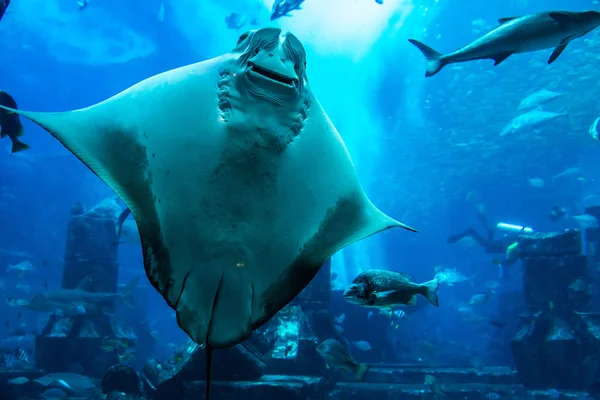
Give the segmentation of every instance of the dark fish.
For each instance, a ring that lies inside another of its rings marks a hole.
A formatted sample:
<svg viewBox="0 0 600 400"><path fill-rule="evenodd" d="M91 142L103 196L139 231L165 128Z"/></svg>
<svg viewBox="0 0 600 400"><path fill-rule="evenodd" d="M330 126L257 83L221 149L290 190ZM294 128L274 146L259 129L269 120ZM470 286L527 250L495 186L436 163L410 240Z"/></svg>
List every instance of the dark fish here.
<svg viewBox="0 0 600 400"><path fill-rule="evenodd" d="M14 153L26 150L30 148L30 146L20 141L18 138L23 135L23 128L19 116L16 114L6 110L0 109L0 138L3 138L7 136L11 139L13 144L11 152ZM0 105L16 109L18 108L16 102L13 97L6 92L0 90ZM1 5L2 0L0 0Z"/></svg>
<svg viewBox="0 0 600 400"><path fill-rule="evenodd" d="M405 273L385 270L371 269L359 274L345 291L343 295L345 300L351 303L365 307L386 308L390 308L396 305L416 305L416 295L420 294L426 298L433 306L439 306L437 291L439 287L439 281L435 279L421 284L415 283L410 275Z"/></svg>
<svg viewBox="0 0 600 400"><path fill-rule="evenodd" d="M301 10L301 6L304 0L275 0L272 8L271 17L271 21L279 18L285 16L290 17L289 12L296 10Z"/></svg>
<svg viewBox="0 0 600 400"><path fill-rule="evenodd" d="M370 365L356 362L341 343L333 339L327 339L320 344L317 348L318 353L321 355L325 362L327 367L332 367L336 369L349 371L349 372L353 373L358 381L363 381L366 374L370 370Z"/></svg>
<svg viewBox="0 0 600 400"><path fill-rule="evenodd" d="M597 28L600 24L600 12L594 11L577 12L559 11L543 12L517 17L500 18L498 27L467 45L449 54L443 54L416 40L410 38L409 41L421 51L427 60L427 68L425 76L429 77L438 73L445 65L475 60L492 59L498 65L513 54L530 52L550 48L555 48L547 62L550 64L557 59L571 41L581 37Z"/></svg>
<svg viewBox="0 0 600 400"><path fill-rule="evenodd" d="M0 20L1 20L4 14L10 3L10 0L0 0Z"/></svg>
<svg viewBox="0 0 600 400"><path fill-rule="evenodd" d="M235 12L233 12L225 18L225 22L228 29L237 31L242 28L245 24L246 22L246 18Z"/></svg>

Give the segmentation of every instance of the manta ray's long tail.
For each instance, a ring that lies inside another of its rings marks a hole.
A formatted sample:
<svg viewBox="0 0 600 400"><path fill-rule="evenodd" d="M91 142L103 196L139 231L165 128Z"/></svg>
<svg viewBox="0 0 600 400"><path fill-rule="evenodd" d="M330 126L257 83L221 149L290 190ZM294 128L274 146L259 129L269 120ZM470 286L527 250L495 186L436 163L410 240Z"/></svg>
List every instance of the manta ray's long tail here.
<svg viewBox="0 0 600 400"><path fill-rule="evenodd" d="M443 54L437 51L421 42L414 39L409 39L409 42L418 48L422 52L425 57L427 61L427 68L425 76L428 77L432 76L438 73L447 63L444 58Z"/></svg>

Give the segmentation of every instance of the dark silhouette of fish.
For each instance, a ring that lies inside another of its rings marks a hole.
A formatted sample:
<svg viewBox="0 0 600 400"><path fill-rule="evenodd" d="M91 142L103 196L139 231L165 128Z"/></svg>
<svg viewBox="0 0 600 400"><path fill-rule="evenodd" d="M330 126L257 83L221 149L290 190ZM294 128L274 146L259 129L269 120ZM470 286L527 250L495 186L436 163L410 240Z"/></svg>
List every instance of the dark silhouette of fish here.
<svg viewBox="0 0 600 400"><path fill-rule="evenodd" d="M23 127L21 123L19 115L3 109L0 109L0 138L3 138L7 136L12 140L12 148L11 152L14 153L29 149L30 146L20 141L19 137L23 135ZM0 90L0 105L12 108L17 110L17 104L13 97L6 92ZM0 0L0 5L1 5L4 0Z"/></svg>

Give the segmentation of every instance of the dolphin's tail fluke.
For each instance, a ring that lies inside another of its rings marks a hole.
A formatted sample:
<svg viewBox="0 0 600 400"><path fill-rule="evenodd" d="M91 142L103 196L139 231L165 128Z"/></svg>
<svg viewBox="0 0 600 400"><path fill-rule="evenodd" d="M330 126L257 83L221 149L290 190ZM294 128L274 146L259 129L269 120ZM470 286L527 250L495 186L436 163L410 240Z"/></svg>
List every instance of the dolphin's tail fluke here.
<svg viewBox="0 0 600 400"><path fill-rule="evenodd" d="M432 76L438 73L447 63L444 59L443 54L437 51L421 42L414 39L409 39L409 42L418 48L422 52L425 57L427 61L427 68L425 76L428 77Z"/></svg>

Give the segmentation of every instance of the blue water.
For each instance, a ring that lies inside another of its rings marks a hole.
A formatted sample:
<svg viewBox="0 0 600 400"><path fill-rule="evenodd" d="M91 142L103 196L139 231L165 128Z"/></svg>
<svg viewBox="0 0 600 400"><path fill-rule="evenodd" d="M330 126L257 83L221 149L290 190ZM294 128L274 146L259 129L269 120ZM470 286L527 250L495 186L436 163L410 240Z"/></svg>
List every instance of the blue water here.
<svg viewBox="0 0 600 400"><path fill-rule="evenodd" d="M512 362L489 352L490 346L509 346L494 342L495 329L486 323L497 315L501 306L495 297L476 312L485 320L480 324L457 323L458 310L489 281L500 281L500 290L521 294L521 278L518 262L503 280L493 258L473 243L447 244L446 237L470 226L480 229L475 208L482 205L490 224L505 222L533 227L538 232L580 227L574 219L551 222L547 214L553 206L566 206L570 215L579 215L600 193L597 180L599 143L591 138L587 129L600 113L598 100L599 32L594 32L572 43L552 66L545 64L551 50L513 56L494 68L491 60L447 66L435 77L424 79L425 59L406 39L415 38L442 52L454 50L496 26L496 19L552 9L579 10L598 8L595 1L543 1L387 0L382 5L373 0L306 0L303 9L289 17L269 22L270 1L180 0L92 0L85 10L79 11L75 0L13 0L0 25L0 89L11 93L23 110L62 111L90 106L160 72L215 57L229 51L249 24L236 31L227 29L224 18L234 12L257 19L259 27L276 26L293 32L305 45L308 57L308 76L311 87L345 141L367 194L382 211L419 230L417 235L399 229L381 233L343 250L333 258L333 269L340 277L340 289L366 268L380 268L408 272L420 283L432 279L435 266L454 268L473 280L440 289L440 308L425 308L408 332L389 333L411 343L426 340L453 354L437 358L438 364L452 363L461 352L492 365ZM10 155L10 139L0 141L0 276L5 279L4 293L14 297L16 281L2 272L5 266L29 259L37 269L36 275L22 279L33 288L29 296L42 291L42 284L59 287L70 208L77 201L90 208L114 193L48 133L26 120L22 139L32 150ZM543 88L566 94L546 107L553 112L569 111L569 117L515 136L500 137L500 131L517 113L517 105L526 95ZM146 315L157 326L161 339L153 351L158 355L168 353L166 344L185 340L170 310L144 278ZM120 283L144 274L140 247L126 244L119 246ZM552 177L573 166L582 169L580 174L551 181ZM1 302L0 315L14 323L15 311ZM31 329L40 329L37 313L22 316ZM543 179L544 187L531 186L529 179ZM2 326L0 338L10 330Z"/></svg>

